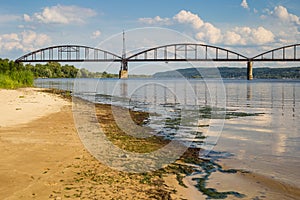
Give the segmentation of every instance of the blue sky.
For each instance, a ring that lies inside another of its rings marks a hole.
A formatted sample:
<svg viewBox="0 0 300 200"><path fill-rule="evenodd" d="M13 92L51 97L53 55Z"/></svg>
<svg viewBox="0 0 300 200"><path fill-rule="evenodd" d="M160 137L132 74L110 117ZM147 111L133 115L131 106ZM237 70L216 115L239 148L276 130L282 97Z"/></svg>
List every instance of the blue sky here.
<svg viewBox="0 0 300 200"><path fill-rule="evenodd" d="M133 29L147 27L160 27L177 31L186 35L196 42L225 47L235 51L238 51L247 56L253 56L263 51L289 44L300 43L300 0L154 0L150 1L132 0L90 0L86 1L80 0L63 0L59 1L53 0L28 0L23 2L15 0L6 1L1 0L0 13L0 58L15 59L28 52L44 47L63 44L78 44L96 47L112 35L120 33L123 29L127 31ZM121 47L117 44L109 49L120 55ZM147 46L140 41L141 47ZM107 40L106 45L111 44Z"/></svg>

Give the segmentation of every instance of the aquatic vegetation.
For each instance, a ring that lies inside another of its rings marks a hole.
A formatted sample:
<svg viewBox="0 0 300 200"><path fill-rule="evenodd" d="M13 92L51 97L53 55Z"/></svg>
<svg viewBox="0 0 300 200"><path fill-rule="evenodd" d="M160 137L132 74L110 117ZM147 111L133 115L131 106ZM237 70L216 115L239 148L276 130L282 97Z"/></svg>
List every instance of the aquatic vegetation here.
<svg viewBox="0 0 300 200"><path fill-rule="evenodd" d="M199 153L201 149L197 148L188 148L186 152L174 163L168 165L161 169L151 172L147 172L134 176L138 177L139 183L154 186L163 186L163 177L170 174L175 175L178 184L183 187L187 187L184 182L184 179L189 176L194 176L196 173L202 177L192 178L198 183L194 186L208 198L223 199L232 195L239 198L244 197L244 195L234 191L219 192L214 188L208 188L206 183L212 173L216 172L225 173L236 173L238 170L232 169L226 170L212 159L206 160L199 158ZM111 142L123 149L132 152L145 153L154 151L171 142L163 137L153 135L147 138L137 138L127 134L119 128L114 119L111 105L106 105L100 104L96 106L97 116L103 131ZM79 182L83 181L82 177L89 177L90 181L101 183L106 182L106 184L111 184L121 180L117 179L110 180L102 175L98 175L93 171L85 170L79 174L80 176L75 181ZM129 110L130 115L133 121L139 126L144 126L145 119L149 119L149 113ZM181 115L173 115L165 120L164 128L168 128L175 132L180 125L181 121ZM209 115L213 112L213 108L206 107L201 109L204 114ZM202 132L196 130L193 134L199 139L206 139ZM169 196L171 192L166 189L159 189L163 191L154 190L160 194L165 194ZM114 107L120 114L124 113L124 108L118 107ZM232 111L230 111L227 116L233 116L236 114ZM238 113L235 115L250 116L250 115ZM216 109L220 112L224 112L224 109ZM129 120L126 118L121 118L120 119ZM145 131L149 131L147 128Z"/></svg>
<svg viewBox="0 0 300 200"><path fill-rule="evenodd" d="M241 112L234 110L226 110L226 108L221 108L215 107L205 106L199 108L200 118L209 119L230 119L239 117L258 116L263 114L265 113L251 113Z"/></svg>

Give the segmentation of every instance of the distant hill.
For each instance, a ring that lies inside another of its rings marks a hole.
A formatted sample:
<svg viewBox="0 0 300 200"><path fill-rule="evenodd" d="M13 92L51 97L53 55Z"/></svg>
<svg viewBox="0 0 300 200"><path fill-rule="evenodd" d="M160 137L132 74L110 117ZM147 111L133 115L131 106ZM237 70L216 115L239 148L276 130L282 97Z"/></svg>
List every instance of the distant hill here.
<svg viewBox="0 0 300 200"><path fill-rule="evenodd" d="M222 78L226 78L245 79L247 78L247 68L227 67L218 67L218 71L217 69L212 67L213 68L194 68L180 69L171 71L161 72L156 73L151 77L156 78L202 78L202 76L209 78L216 78L220 76L215 72L219 72ZM277 68L266 68L268 67L261 68L257 67L253 69L253 75L255 79L300 79L300 67Z"/></svg>

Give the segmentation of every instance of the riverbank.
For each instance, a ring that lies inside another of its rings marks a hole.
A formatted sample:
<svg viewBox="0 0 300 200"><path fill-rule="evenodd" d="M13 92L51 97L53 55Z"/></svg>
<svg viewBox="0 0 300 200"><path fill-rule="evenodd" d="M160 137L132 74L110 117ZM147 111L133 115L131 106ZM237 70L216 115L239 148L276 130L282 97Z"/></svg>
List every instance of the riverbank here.
<svg viewBox="0 0 300 200"><path fill-rule="evenodd" d="M16 125L21 124L25 124L30 122L41 117L46 116L53 113L59 112L63 106L67 105L71 105L69 102L59 97L59 96L48 93L42 92L45 89L31 88L21 88L16 90L12 90L0 89L0 114L1 112L0 119L0 127L7 127Z"/></svg>
<svg viewBox="0 0 300 200"><path fill-rule="evenodd" d="M153 173L135 174L116 171L102 164L86 151L78 137L73 119L71 103L53 94L41 93L43 97L49 97L54 100L43 106L49 107L51 112L41 114L45 109L33 107L46 100L42 98L40 103L34 98L35 104L28 101L26 105L31 109L22 108L24 115L31 110L36 110L35 115L28 121L16 120L14 124L0 127L0 145L1 159L0 174L0 199L206 199L206 195L204 195L195 188L197 181L186 175L191 168L181 161L172 165L165 169ZM232 173L222 173L218 171L212 172L205 182L206 186L201 188L209 192L214 192L208 188L214 188L219 192L233 191L245 195L243 199L297 199L299 193L297 189L251 173L240 172ZM117 129L109 129L115 123L110 119L111 105L97 105L97 115L103 126L107 127L107 130L115 130L114 135L118 134ZM26 89L27 93L23 98L17 95L13 98L8 98L12 91L8 91L6 98L2 98L7 90L1 91L1 105L9 104L16 105L22 99L34 97L34 89ZM144 113L136 113L132 115L138 122L148 115ZM203 164L207 169L213 167L218 168L217 164L204 162L197 160ZM139 144L135 146L128 145L124 147L138 152ZM122 146L124 141L117 138L112 138L116 144ZM196 161L194 155L187 155L182 158L191 158ZM229 194L228 199L240 199ZM18 119L19 113L15 112L14 118ZM56 102L59 106L55 108ZM159 146L151 146L156 148Z"/></svg>

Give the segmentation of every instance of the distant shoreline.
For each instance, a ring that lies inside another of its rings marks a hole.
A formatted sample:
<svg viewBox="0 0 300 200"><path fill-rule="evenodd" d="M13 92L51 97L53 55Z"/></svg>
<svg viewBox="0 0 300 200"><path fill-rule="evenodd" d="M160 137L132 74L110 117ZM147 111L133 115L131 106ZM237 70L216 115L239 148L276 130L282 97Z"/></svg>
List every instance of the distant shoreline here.
<svg viewBox="0 0 300 200"><path fill-rule="evenodd" d="M153 77L156 78L202 78L200 77L209 78L217 78L242 79L247 79L247 68L229 67L204 67L202 68L192 68L180 69L163 72L154 73ZM254 79L300 79L300 67L275 68L259 67L253 69L253 73Z"/></svg>

